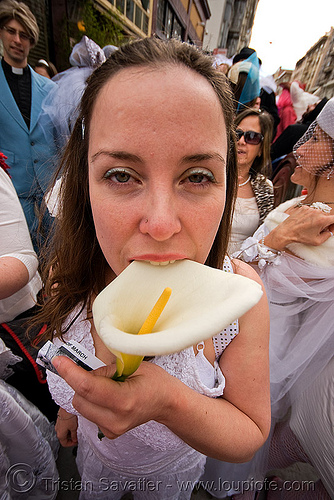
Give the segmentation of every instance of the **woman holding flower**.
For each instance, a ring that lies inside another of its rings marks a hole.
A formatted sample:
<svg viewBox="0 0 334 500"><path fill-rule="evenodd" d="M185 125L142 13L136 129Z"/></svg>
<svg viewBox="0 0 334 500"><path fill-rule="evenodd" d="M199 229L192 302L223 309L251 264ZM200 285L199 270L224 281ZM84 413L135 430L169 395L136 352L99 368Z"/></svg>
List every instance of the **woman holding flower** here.
<svg viewBox="0 0 334 500"><path fill-rule="evenodd" d="M92 321L91 306L97 294L108 284L120 279L132 265L160 266L168 274L168 266L182 266L182 261L204 264L214 273L223 268L253 284L260 281L248 265L225 258L237 180L233 126L233 103L225 77L213 69L211 60L189 45L173 41L166 43L153 39L146 39L122 47L91 75L82 100L80 113L65 153L59 218L56 222L53 250L47 270L47 291L50 297L40 317L50 325L46 336L56 342L74 338L108 365L90 374L63 357L53 360L58 372L72 388L56 375L49 374L49 387L61 407L57 427L61 444L70 445L78 441L78 465L82 480L91 481L94 492L82 491L80 498L107 498L100 477L124 486L124 480L137 481L143 477L157 485L153 491L133 491L135 498L190 498L191 490L180 491L180 481L196 482L202 473L206 455L233 461L248 460L266 439L270 420L268 386L268 312L265 297L225 331L215 344L211 338L175 354L158 356L143 362L135 373L121 383L109 379L115 370L115 358L102 342ZM108 498L121 498L124 491L108 491ZM210 301L202 296L203 314ZM100 441L97 435L98 427L105 436ZM190 276L180 277L186 282Z"/></svg>

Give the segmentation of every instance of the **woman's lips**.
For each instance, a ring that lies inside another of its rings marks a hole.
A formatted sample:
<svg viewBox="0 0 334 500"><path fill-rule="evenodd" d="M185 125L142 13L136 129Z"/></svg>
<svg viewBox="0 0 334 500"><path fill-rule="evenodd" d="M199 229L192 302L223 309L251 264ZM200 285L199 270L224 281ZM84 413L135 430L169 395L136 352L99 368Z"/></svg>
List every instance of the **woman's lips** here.
<svg viewBox="0 0 334 500"><path fill-rule="evenodd" d="M143 261L151 263L153 265L169 265L167 264L173 263L177 260L183 260L187 258L185 255L168 254L162 255L146 254L144 255L136 256L131 259L130 262L133 261Z"/></svg>

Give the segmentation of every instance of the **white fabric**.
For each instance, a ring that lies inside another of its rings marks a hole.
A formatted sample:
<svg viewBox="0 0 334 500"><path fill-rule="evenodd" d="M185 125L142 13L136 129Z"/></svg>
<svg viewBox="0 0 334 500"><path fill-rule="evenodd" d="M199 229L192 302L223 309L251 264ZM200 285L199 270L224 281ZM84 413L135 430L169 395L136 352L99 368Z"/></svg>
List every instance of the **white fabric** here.
<svg viewBox="0 0 334 500"><path fill-rule="evenodd" d="M85 35L81 38L81 41L75 44L70 55L69 60L71 66L76 67L90 67L94 69L101 65L107 59L101 47L92 40Z"/></svg>
<svg viewBox="0 0 334 500"><path fill-rule="evenodd" d="M37 257L33 249L26 221L14 187L8 175L0 167L0 257L9 256L16 258L22 262L27 268L29 275L29 282L20 290L6 299L0 300L0 323L9 321L13 319L18 315L34 306L36 302L36 296L41 287L41 281L37 271L38 263Z"/></svg>
<svg viewBox="0 0 334 500"><path fill-rule="evenodd" d="M334 141L334 98L333 96L326 104L316 119L316 121L323 131L325 131Z"/></svg>
<svg viewBox="0 0 334 500"><path fill-rule="evenodd" d="M298 251L305 259L310 256L312 263L287 253L281 255L278 262L265 265L260 275L268 296L270 313L270 374L273 427L277 421L284 417L291 405L294 418L293 429L302 444L307 441L306 452L324 480L324 485L327 477L333 478L333 394L333 379L329 378L325 369L326 381L320 390L321 378L317 379L318 375L332 362L334 347L333 321L334 281L334 267L333 263L334 251L334 238L330 238L330 244L314 247L311 253L305 245L296 246ZM253 483L247 484L246 480L261 480L266 471L267 455L270 437L251 462L243 464L234 464L208 459L205 474L202 479L212 486L209 492L220 499L232 494L234 489L242 491L243 486L247 492ZM270 214L254 235L244 242L243 247L248 248L270 232L268 226L272 228L288 215L283 213L288 207L299 202L301 198L296 198L281 205ZM231 489L227 492L222 486L227 480ZM328 459L326 440L332 458ZM307 415L308 422L300 421ZM308 432L300 439L305 428ZM325 267L318 263L331 263ZM317 432L313 430L317 420ZM332 433L331 438L327 438L327 433ZM327 421L324 427L322 421ZM324 471L320 472L323 465Z"/></svg>
<svg viewBox="0 0 334 500"><path fill-rule="evenodd" d="M303 115L307 110L307 106L318 103L320 100L319 96L314 95L304 91L299 85L298 81L291 82L290 90L290 94L293 105L293 107L297 117L297 121L301 120Z"/></svg>
<svg viewBox="0 0 334 500"><path fill-rule="evenodd" d="M14 355L12 351L5 345L4 341L0 338L0 379L5 380L14 373L11 366L23 360L22 358L16 355Z"/></svg>
<svg viewBox="0 0 334 500"><path fill-rule="evenodd" d="M266 265L260 273L269 299L271 332L270 345L271 393L273 416L279 418L283 417L291 403L301 394L326 365L334 352L334 341L332 317L334 294L334 238L330 238L320 246L314 246L297 243L292 244L287 247L299 257L285 253L280 256L279 265ZM254 235L255 239L259 241L289 215L283 212L305 198L300 197L285 202L270 213ZM247 248L247 240L242 245Z"/></svg>
<svg viewBox="0 0 334 500"><path fill-rule="evenodd" d="M52 122L57 134L58 145L62 148L66 145L79 113L79 106L81 98L86 86L86 81L93 71L93 67L72 67L67 70L56 75L53 79L57 84L51 91L42 103L42 122L48 119Z"/></svg>
<svg viewBox="0 0 334 500"><path fill-rule="evenodd" d="M177 481L190 481L196 483L203 471L206 457L193 449L163 425L153 421L139 426L114 440L103 439L99 441L97 426L77 413L72 406L73 391L64 380L49 371L47 375L50 392L55 401L68 412L77 414L79 423L78 434L79 443L78 452L78 468L83 481L93 481L96 492L93 497L82 491L79 499L90 498L106 498L106 491L101 488L100 477L106 477L109 482L113 481L124 485L124 480L137 481L143 477L155 482L160 482L158 491L133 492L136 498L147 498L160 500L167 499L190 499L192 488L183 492L179 491ZM223 394L225 379L217 363L214 368L215 378L215 386L209 389L201 379L197 364L202 365L203 360L196 360L194 351L192 347L181 352L166 356L157 356L152 361L196 391L209 397L218 397ZM90 322L85 319L87 312L83 311L63 338L70 338L79 342L91 352L95 352L90 330ZM121 498L120 491L108 491L108 500ZM75 313L68 318L68 323L74 318ZM62 343L56 338L52 341L56 344Z"/></svg>
<svg viewBox="0 0 334 500"><path fill-rule="evenodd" d="M57 495L56 489L47 487L46 477L50 482L49 484L56 484L59 478L55 460L58 449L58 443L53 426L41 412L21 395L17 390L1 380L0 385L0 448L2 452L0 458L0 470L8 480L3 484L0 480L0 499L7 499L28 498L32 500L53 500ZM14 478L17 473L18 481ZM6 463L7 469L3 470ZM12 466L12 473L9 472ZM19 473L21 469L21 479Z"/></svg>
<svg viewBox="0 0 334 500"><path fill-rule="evenodd" d="M300 396L293 405L290 420L290 426L309 458L311 462L318 472L325 487L331 498L334 498L334 484L333 480L334 476L334 359L333 357L321 373Z"/></svg>
<svg viewBox="0 0 334 500"><path fill-rule="evenodd" d="M243 241L254 233L254 231L258 228L260 217L255 197L249 198L243 198L237 197L233 216L231 234L228 251L230 255L239 250Z"/></svg>
<svg viewBox="0 0 334 500"><path fill-rule="evenodd" d="M204 353L204 342L202 342L197 345L197 353L195 358L196 362L197 369L199 377L206 387L210 388L210 389L215 387L217 379L217 375L219 368L217 361L216 360L214 366L209 362Z"/></svg>
<svg viewBox="0 0 334 500"><path fill-rule="evenodd" d="M334 238L330 238L320 246L315 246L298 243L289 244L287 247L290 251L302 259L320 268L332 268L334 265ZM260 227L254 235L256 239L260 240L263 234L265 236L280 223L285 220L289 215L284 212L289 208L304 200L306 196L303 196L286 201L280 205L269 214L265 220L264 225Z"/></svg>
<svg viewBox="0 0 334 500"><path fill-rule="evenodd" d="M269 94L277 91L277 85L273 76L274 75L269 75L263 72L262 68L260 68L260 86L262 90L262 87L265 91L269 93Z"/></svg>
<svg viewBox="0 0 334 500"><path fill-rule="evenodd" d="M52 217L57 217L60 211L60 192L62 180L61 176L56 182L51 191L48 192L45 198L46 205L49 212Z"/></svg>
<svg viewBox="0 0 334 500"><path fill-rule="evenodd" d="M98 66L105 62L106 58L102 49L92 40L85 36L83 36L82 40L74 46L69 59L72 67L56 75L51 79L58 84L47 96L42 105L43 114L42 121L47 118L51 120L57 132L57 136L60 147L64 147L66 144L78 116L81 98L86 87L86 83L87 79Z"/></svg>
<svg viewBox="0 0 334 500"><path fill-rule="evenodd" d="M218 361L221 355L225 349L229 344L234 337L239 333L239 320L237 319L226 328L213 337L213 342L215 353L216 362ZM233 267L230 259L227 255L225 257L223 265L223 270L229 273L233 273Z"/></svg>

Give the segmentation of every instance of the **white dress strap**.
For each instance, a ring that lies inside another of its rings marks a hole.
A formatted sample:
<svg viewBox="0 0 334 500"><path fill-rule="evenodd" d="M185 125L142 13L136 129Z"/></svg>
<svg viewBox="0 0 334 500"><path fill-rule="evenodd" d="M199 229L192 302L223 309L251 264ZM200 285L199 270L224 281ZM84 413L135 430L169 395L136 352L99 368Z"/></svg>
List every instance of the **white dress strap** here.
<svg viewBox="0 0 334 500"><path fill-rule="evenodd" d="M238 319L237 319L226 328L213 337L213 342L215 353L216 360L218 360L225 349L229 344L234 337L239 333L239 326ZM223 267L223 271L233 273L233 269L231 260L227 255L224 260Z"/></svg>

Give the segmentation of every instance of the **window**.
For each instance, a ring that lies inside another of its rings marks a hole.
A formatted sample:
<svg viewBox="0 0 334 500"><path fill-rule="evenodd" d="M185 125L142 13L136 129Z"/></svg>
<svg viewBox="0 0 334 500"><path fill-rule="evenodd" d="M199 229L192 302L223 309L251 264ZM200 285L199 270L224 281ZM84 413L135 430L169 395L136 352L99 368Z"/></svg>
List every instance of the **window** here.
<svg viewBox="0 0 334 500"><path fill-rule="evenodd" d="M134 9L134 5L133 0L127 0L126 5L126 16L129 20L133 22Z"/></svg>
<svg viewBox="0 0 334 500"><path fill-rule="evenodd" d="M126 16L129 21L133 23L142 31L147 35L149 27L149 15L146 8L149 4L149 0L111 0L114 2L113 4L122 14Z"/></svg>
<svg viewBox="0 0 334 500"><path fill-rule="evenodd" d="M172 8L167 0L158 0L157 7L157 28L167 39L172 38L183 39L183 27L180 21Z"/></svg>
<svg viewBox="0 0 334 500"><path fill-rule="evenodd" d="M116 0L116 6L122 14L124 14L125 0Z"/></svg>

